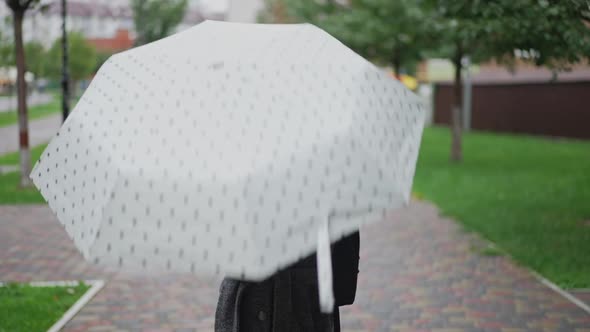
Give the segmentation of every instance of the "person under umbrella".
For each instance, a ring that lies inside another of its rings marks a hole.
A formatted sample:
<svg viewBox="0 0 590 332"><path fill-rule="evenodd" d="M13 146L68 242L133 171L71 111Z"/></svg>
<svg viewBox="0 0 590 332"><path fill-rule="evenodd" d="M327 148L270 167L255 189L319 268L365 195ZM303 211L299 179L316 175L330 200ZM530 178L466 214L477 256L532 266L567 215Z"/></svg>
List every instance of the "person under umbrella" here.
<svg viewBox="0 0 590 332"><path fill-rule="evenodd" d="M273 331L288 332L292 331L321 332L340 332L339 306L353 304L356 293L358 268L359 264L359 232L356 232L331 245L335 307L332 314L325 314L321 312L318 300L318 281L315 254L311 255L261 282L249 282L228 278L224 279L222 283L215 318L215 332L268 332Z"/></svg>
<svg viewBox="0 0 590 332"><path fill-rule="evenodd" d="M387 219L387 214L409 202L425 115L421 101L405 87L321 29L309 24L276 25L227 23L207 21L172 36L114 55L105 62L68 118L42 154L29 176L85 259L96 264L150 276L172 273L225 276L218 312L219 329L236 326L258 330L252 319L267 323L259 328L277 331L326 331L338 329L338 306L354 300L359 245L345 245L362 225ZM340 273L339 261L351 264Z"/></svg>

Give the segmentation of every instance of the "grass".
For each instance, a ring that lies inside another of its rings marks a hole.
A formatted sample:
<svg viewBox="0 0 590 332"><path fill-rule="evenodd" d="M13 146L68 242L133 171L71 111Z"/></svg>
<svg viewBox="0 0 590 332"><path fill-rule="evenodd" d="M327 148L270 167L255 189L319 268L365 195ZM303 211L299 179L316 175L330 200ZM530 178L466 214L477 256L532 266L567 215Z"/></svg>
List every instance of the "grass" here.
<svg viewBox="0 0 590 332"><path fill-rule="evenodd" d="M42 204L46 202L35 187L23 189L19 187L20 176L20 172L11 172L4 174L0 174L0 204ZM19 161L19 155L15 152L0 156L0 165L18 165ZM31 165L34 165L47 145L45 144L31 148Z"/></svg>
<svg viewBox="0 0 590 332"><path fill-rule="evenodd" d="M56 94L52 101L46 104L39 105L33 106L28 108L28 117L29 121L32 120L45 117L60 112L60 104L59 99ZM17 122L17 111L10 111L8 112L0 112L0 127L3 127L16 124Z"/></svg>
<svg viewBox="0 0 590 332"><path fill-rule="evenodd" d="M519 262L535 270L565 288L590 288L590 227L586 222L590 219L590 142L561 140L483 133L469 133L464 136L464 161L459 164L449 163L450 134L447 128L427 128L424 134L414 185L417 196L435 203L445 215L455 218L468 230L476 231L496 244ZM486 250L485 255L496 254Z"/></svg>
<svg viewBox="0 0 590 332"><path fill-rule="evenodd" d="M14 152L3 155L0 155L0 165L18 165L19 163L19 152ZM42 144L31 148L31 157L32 163L30 164L34 165L35 163L39 158L41 154L44 150L46 148L47 144Z"/></svg>
<svg viewBox="0 0 590 332"><path fill-rule="evenodd" d="M4 174L0 174L0 204L43 204L46 202L35 187L23 189L19 187L20 177L20 172L11 172Z"/></svg>
<svg viewBox="0 0 590 332"><path fill-rule="evenodd" d="M26 285L10 284L4 287L0 287L0 332L35 332L47 331L90 287L83 284L73 287L33 287Z"/></svg>

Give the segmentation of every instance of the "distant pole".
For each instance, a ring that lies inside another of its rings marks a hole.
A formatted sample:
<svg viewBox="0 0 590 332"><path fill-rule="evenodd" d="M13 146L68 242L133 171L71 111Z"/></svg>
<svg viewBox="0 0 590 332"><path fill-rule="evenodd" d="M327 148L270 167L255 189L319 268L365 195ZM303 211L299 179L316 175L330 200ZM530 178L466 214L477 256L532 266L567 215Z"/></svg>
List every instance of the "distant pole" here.
<svg viewBox="0 0 590 332"><path fill-rule="evenodd" d="M472 85L470 69L471 62L469 56L465 56L463 59L464 74L464 78L463 101L463 129L468 132L471 128L472 104Z"/></svg>
<svg viewBox="0 0 590 332"><path fill-rule="evenodd" d="M68 58L68 54L67 31L66 27L67 15L67 11L66 0L61 0L62 31L62 96L62 103L63 123L67 119L69 112L69 81Z"/></svg>

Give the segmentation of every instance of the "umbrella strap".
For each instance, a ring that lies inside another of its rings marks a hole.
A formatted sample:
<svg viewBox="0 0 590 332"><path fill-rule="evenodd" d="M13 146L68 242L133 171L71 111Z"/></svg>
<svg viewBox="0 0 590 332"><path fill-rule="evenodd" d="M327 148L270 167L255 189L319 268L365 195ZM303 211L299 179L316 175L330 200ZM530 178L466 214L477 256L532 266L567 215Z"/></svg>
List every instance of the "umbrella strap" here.
<svg viewBox="0 0 590 332"><path fill-rule="evenodd" d="M330 247L329 224L331 213L330 213L324 222L320 224L318 233L317 256L316 254L317 261L319 292L319 299L321 312L326 313L333 313L334 303L332 267Z"/></svg>

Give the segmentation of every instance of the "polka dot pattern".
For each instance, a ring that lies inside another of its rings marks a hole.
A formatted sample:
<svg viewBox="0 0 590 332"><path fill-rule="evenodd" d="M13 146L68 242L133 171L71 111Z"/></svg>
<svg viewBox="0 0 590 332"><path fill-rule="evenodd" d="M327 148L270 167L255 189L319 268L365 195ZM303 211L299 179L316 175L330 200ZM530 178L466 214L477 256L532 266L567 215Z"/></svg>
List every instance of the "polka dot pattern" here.
<svg viewBox="0 0 590 332"><path fill-rule="evenodd" d="M146 274L165 271L223 275L257 281L317 250L318 231L330 217L329 238L332 242L358 229L363 223L380 220L390 211L408 202L423 125L424 109L415 95L325 32L311 25L247 25L208 21L171 37L112 56L102 67L66 122L48 145L30 176L86 260Z"/></svg>

